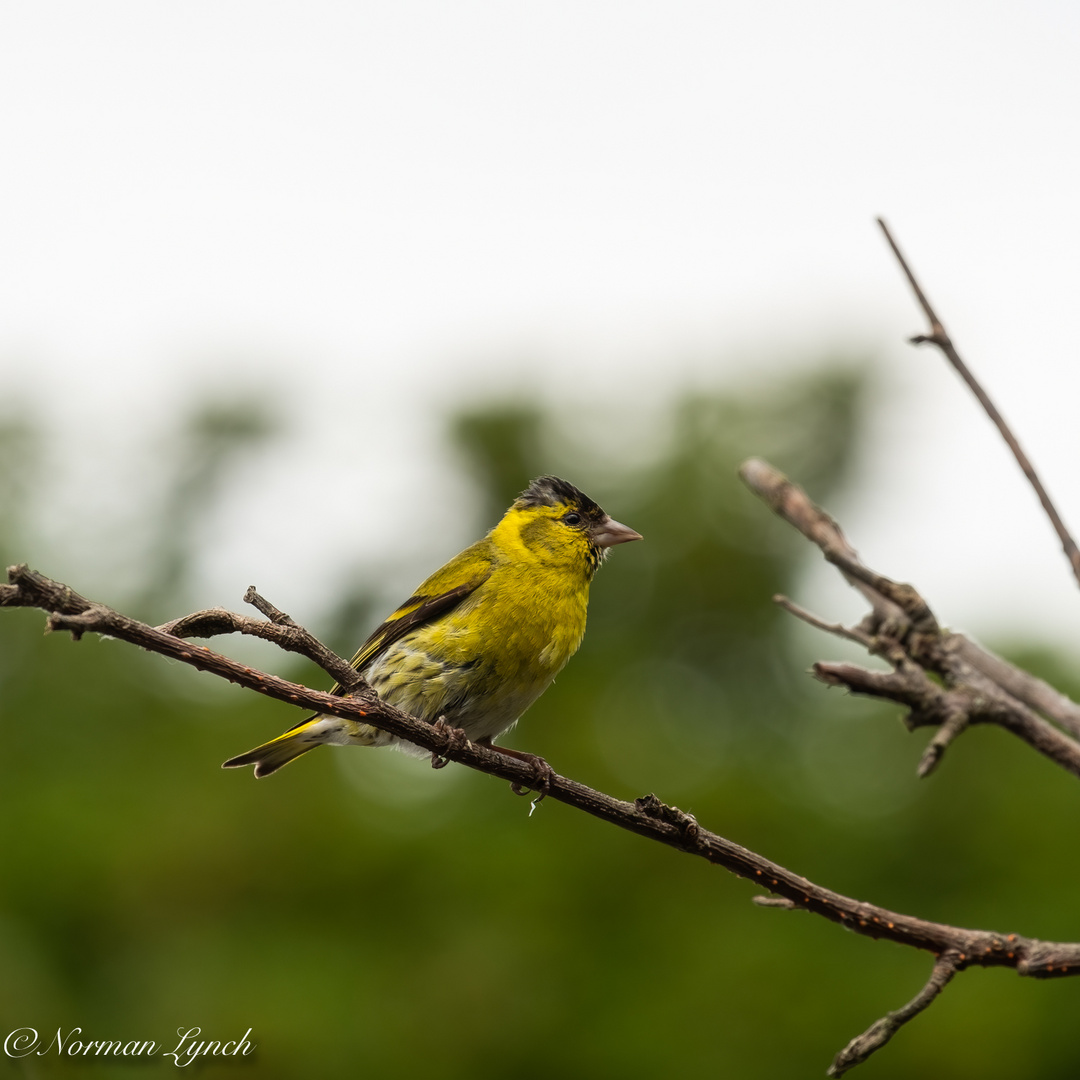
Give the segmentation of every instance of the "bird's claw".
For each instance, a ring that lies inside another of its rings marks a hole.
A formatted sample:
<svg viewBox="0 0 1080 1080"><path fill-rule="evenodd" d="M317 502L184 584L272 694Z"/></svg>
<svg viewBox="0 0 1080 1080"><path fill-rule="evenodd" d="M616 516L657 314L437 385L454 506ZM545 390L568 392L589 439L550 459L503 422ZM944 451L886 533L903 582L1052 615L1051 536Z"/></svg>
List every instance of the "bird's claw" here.
<svg viewBox="0 0 1080 1080"><path fill-rule="evenodd" d="M444 716L440 716L432 726L445 737L446 742L442 752L433 751L431 755L431 768L436 769L444 768L450 760L445 754L465 747L469 741L464 730L450 725Z"/></svg>
<svg viewBox="0 0 1080 1080"><path fill-rule="evenodd" d="M540 802L549 793L553 781L557 775L554 770L546 760L536 755L522 753L513 755L532 767L534 776L527 787L515 782L511 783L511 789L515 795L524 796L536 793L536 798L534 804Z"/></svg>
<svg viewBox="0 0 1080 1080"><path fill-rule="evenodd" d="M557 775L553 768L543 758L533 754L494 745L489 737L478 740L479 745L502 755L522 762L530 766L533 771L533 777L528 783L527 787L518 782L511 782L511 789L515 795L524 796L537 792L537 797L534 801L534 806L547 795Z"/></svg>

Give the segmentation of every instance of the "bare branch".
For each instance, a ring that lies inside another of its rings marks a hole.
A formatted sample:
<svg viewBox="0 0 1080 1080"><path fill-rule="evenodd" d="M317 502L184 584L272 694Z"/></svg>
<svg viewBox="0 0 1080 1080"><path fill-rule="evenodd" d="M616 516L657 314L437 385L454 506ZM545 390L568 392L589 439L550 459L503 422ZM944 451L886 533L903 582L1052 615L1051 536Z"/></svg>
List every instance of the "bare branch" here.
<svg viewBox="0 0 1080 1080"><path fill-rule="evenodd" d="M765 461L752 458L743 463L739 472L745 483L769 506L819 547L827 560L837 566L849 582L861 592L872 606L878 622L898 628L907 628L909 624L924 623L931 629L936 627L936 621L926 604L911 587L888 579L864 566L834 519L810 500L802 489Z"/></svg>
<svg viewBox="0 0 1080 1080"><path fill-rule="evenodd" d="M828 1072L829 1077L840 1077L850 1069L866 1060L869 1056L886 1044L903 1024L908 1022L930 1005L961 967L963 956L952 950L947 950L937 960L927 983L916 997L900 1009L889 1013L874 1024L865 1032L854 1039L838 1054Z"/></svg>
<svg viewBox="0 0 1080 1080"><path fill-rule="evenodd" d="M988 416L996 426L1035 491L1042 506L1058 536L1076 579L1080 584L1080 551L1065 525L1036 472L1008 425L987 394L961 358L936 312L932 307L883 219L878 218L877 222L886 238L930 324L930 334L916 335L909 340L914 344L930 343L937 347L970 388Z"/></svg>
<svg viewBox="0 0 1080 1080"><path fill-rule="evenodd" d="M200 637L205 638L232 633L255 636L272 642L284 650L298 653L310 659L330 675L345 692L354 693L365 689L367 684L351 665L335 654L305 629L259 595L251 585L245 595L245 602L251 603L269 617L269 622L255 619L221 608L207 609L172 621L157 628L163 633L180 638ZM50 625L50 629L69 629L67 626Z"/></svg>
<svg viewBox="0 0 1080 1080"><path fill-rule="evenodd" d="M1056 691L961 636L941 628L927 603L912 585L895 582L864 566L832 517L811 501L799 487L765 461L750 459L739 472L753 492L812 542L871 603L873 612L855 632L826 623L786 600L780 602L797 616L831 633L843 632L892 664L893 671L871 671L853 664L821 662L813 666L815 676L830 685L843 685L853 692L894 701L910 708L909 728L931 725L939 728L919 763L918 774L925 777L936 767L948 746L971 724L992 723L1002 726L1062 767L1080 777L1080 742L1033 711L1037 707L1071 731L1080 729L1080 707Z"/></svg>
<svg viewBox="0 0 1080 1080"><path fill-rule="evenodd" d="M984 647L975 643L962 634L956 632L953 636L957 657L1001 687L1019 701L1057 723L1074 735L1080 736L1080 706L1041 679L1011 664Z"/></svg>

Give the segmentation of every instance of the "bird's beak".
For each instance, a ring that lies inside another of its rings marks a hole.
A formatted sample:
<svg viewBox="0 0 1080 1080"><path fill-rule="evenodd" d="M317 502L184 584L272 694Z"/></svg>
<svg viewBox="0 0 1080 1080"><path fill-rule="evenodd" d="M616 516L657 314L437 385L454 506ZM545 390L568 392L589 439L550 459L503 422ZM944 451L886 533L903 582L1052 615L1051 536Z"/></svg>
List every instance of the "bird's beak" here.
<svg viewBox="0 0 1080 1080"><path fill-rule="evenodd" d="M605 516L601 523L592 530L590 535L593 543L600 547L607 548L627 542L643 539L641 535L632 529L616 521L609 516Z"/></svg>

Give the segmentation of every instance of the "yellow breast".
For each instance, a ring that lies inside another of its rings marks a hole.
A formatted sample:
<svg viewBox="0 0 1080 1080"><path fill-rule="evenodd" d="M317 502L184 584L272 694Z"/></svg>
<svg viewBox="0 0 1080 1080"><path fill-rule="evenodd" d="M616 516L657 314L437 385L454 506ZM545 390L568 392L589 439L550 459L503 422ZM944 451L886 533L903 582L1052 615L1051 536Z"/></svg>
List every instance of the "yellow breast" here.
<svg viewBox="0 0 1080 1080"><path fill-rule="evenodd" d="M580 646L585 630L589 583L516 560L498 565L484 585L446 616L403 637L373 663L367 674L373 688L386 700L430 722L444 715L473 739L492 738L511 727L546 688Z"/></svg>

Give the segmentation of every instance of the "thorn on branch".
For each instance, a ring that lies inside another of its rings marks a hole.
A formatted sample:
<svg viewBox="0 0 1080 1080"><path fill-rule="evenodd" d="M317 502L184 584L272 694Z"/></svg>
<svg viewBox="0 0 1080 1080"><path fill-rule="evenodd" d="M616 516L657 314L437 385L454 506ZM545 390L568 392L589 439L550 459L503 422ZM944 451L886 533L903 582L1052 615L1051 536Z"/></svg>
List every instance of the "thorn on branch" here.
<svg viewBox="0 0 1080 1080"><path fill-rule="evenodd" d="M827 1073L831 1077L840 1077L850 1069L862 1062L887 1043L900 1028L929 1006L960 968L965 956L957 950L947 950L938 957L928 981L916 997L900 1009L890 1012L853 1040L837 1055Z"/></svg>
<svg viewBox="0 0 1080 1080"><path fill-rule="evenodd" d="M752 902L759 907L775 908L787 910L801 910L799 905L792 900L784 897L776 896L757 895L752 898Z"/></svg>

